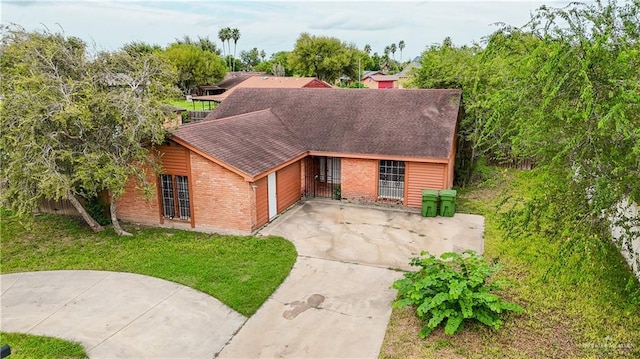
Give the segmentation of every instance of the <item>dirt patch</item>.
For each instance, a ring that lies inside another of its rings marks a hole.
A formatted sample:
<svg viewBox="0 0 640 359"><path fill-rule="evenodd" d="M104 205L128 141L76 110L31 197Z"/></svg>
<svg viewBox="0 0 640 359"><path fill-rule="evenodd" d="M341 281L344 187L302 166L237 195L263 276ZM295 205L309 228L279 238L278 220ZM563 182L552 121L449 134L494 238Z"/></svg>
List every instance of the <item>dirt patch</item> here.
<svg viewBox="0 0 640 359"><path fill-rule="evenodd" d="M417 337L422 325L412 308L400 308L393 311L379 358L422 358L426 357L435 358L486 358L491 357L514 358L571 358L579 355L580 351L573 338L571 319L566 323L560 320L551 320L543 313L534 315L514 314L505 318L505 324L498 332L487 327L474 323L466 323L463 331L455 335L446 335L442 327L435 330L431 335L424 339Z"/></svg>

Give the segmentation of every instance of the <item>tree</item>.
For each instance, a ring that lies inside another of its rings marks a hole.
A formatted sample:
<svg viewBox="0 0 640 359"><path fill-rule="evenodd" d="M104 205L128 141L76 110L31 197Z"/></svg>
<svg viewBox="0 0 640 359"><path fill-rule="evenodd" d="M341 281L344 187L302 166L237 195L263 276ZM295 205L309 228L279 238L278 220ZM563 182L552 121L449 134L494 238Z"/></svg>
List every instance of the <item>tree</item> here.
<svg viewBox="0 0 640 359"><path fill-rule="evenodd" d="M261 50L260 53L260 57L262 61L264 61L266 56L266 52L263 50Z"/></svg>
<svg viewBox="0 0 640 359"><path fill-rule="evenodd" d="M382 60L378 53L377 52L373 52L375 53L371 56L372 64L372 65L369 69L371 70L378 71L382 68L380 68L380 64Z"/></svg>
<svg viewBox="0 0 640 359"><path fill-rule="evenodd" d="M367 43L364 47L364 52L368 55L370 54L372 50L370 45L368 44Z"/></svg>
<svg viewBox="0 0 640 359"><path fill-rule="evenodd" d="M392 54L394 61L395 59L395 52L397 51L397 47L395 43L392 43L390 46L390 51Z"/></svg>
<svg viewBox="0 0 640 359"><path fill-rule="evenodd" d="M240 32L238 28L235 28L231 30L231 38L233 39L234 43L234 49L233 58L235 59L236 53L236 49L237 43L240 37ZM235 71L235 61L234 62L234 66L232 67L232 71Z"/></svg>
<svg viewBox="0 0 640 359"><path fill-rule="evenodd" d="M266 61L262 61L256 65L253 69L254 71L265 72L277 76L281 77L288 76L293 76L293 69L289 66L288 61L288 56L290 52L285 51L281 51L271 55L270 59Z"/></svg>
<svg viewBox="0 0 640 359"><path fill-rule="evenodd" d="M210 52L215 54L219 56L220 54L220 50L219 50L214 42L210 40L208 36L203 38L199 37L198 38L198 42L197 44L202 50Z"/></svg>
<svg viewBox="0 0 640 359"><path fill-rule="evenodd" d="M4 98L1 109L3 134L0 146L3 163L0 172L7 185L1 193L2 205L12 209L22 216L29 216L43 199L59 200L68 199L94 232L104 229L84 210L79 198L94 196L103 189L109 193L111 202L110 208L113 227L119 235L127 235L119 225L116 215L116 203L131 177L142 179L141 186L145 187L145 168L154 168L153 156L149 156L148 144L161 143L165 137L163 122L168 114L161 105L161 100L170 95L173 89L171 68L156 54L119 52L90 54L81 40L48 31L28 32L17 26L3 26L0 61Z"/></svg>
<svg viewBox="0 0 640 359"><path fill-rule="evenodd" d="M466 117L460 125L461 150L471 147L472 158L482 155L499 160L532 159L536 165L533 172L541 179L534 192L507 213L506 230L521 228L520 232L508 232L513 236L524 237L539 230L546 236L582 246L567 245L562 248L591 250L600 247L594 240L611 238L610 220L617 217L622 203L640 202L640 181L638 163L640 156L640 47L640 1L634 0L619 6L614 2L574 3L561 10L544 6L534 13L529 24L521 28L505 27L488 36L485 50L475 46L456 48L449 39L423 53L422 66L413 82L420 87L462 87ZM640 224L640 217L622 219L624 227L631 228Z"/></svg>
<svg viewBox="0 0 640 359"><path fill-rule="evenodd" d="M219 30L218 34L218 38L220 39L222 43L223 53L223 57L227 60L227 56L225 50L225 42L229 42L228 41L231 37L230 28L226 27L228 28L223 28ZM229 69L231 69L231 66L229 66Z"/></svg>
<svg viewBox="0 0 640 359"><path fill-rule="evenodd" d="M222 43L223 57L226 57L226 53L224 44L227 38L226 37L226 33L224 28L218 31L218 37Z"/></svg>
<svg viewBox="0 0 640 359"><path fill-rule="evenodd" d="M289 56L289 63L297 74L303 76L316 76L322 80L329 82L334 82L340 76L345 75L356 79L358 70L358 58L365 54L354 45L343 43L339 39L332 37L316 36L306 33L302 33L296 42L295 47Z"/></svg>
<svg viewBox="0 0 640 359"><path fill-rule="evenodd" d="M398 45L398 47L400 51L400 55L401 59L400 61L402 61L402 53L405 47L405 43L404 40L401 40Z"/></svg>
<svg viewBox="0 0 640 359"><path fill-rule="evenodd" d="M244 51L244 50L240 52L240 58L245 68L246 69L252 71L254 67L260 63L259 53L258 49L254 47L253 49L248 51Z"/></svg>
<svg viewBox="0 0 640 359"><path fill-rule="evenodd" d="M589 4L572 3L569 7L561 9L543 7L532 16L529 33L540 39L523 60L514 64L520 76L518 86L513 89L505 88L498 95L506 99L526 99L523 106L496 106L496 116L505 116L509 110L514 119L510 141L514 153L536 160L548 179L540 195L553 199L554 206L543 206L536 208L549 217L566 219L561 227L554 228L559 238L578 238L591 239L596 233L610 236L609 219L615 216L621 203L628 201L640 203L640 182L638 162L640 155L640 49L640 1L635 0L619 6L614 2L607 3L597 2ZM640 218L628 218L624 224L631 227L640 224ZM496 43L515 32L505 28L505 37L495 33Z"/></svg>
<svg viewBox="0 0 640 359"><path fill-rule="evenodd" d="M215 43L210 40L208 36L203 38L199 36L197 41L191 39L188 35L184 35L182 39L176 38L174 44L194 45L198 47L204 51L207 51L215 54L219 56L220 52Z"/></svg>
<svg viewBox="0 0 640 359"><path fill-rule="evenodd" d="M184 95L189 95L197 84L211 84L219 82L224 76L226 72L224 62L220 57L213 53L203 50L196 45L174 44L168 47L162 55L167 60L174 65L178 75L176 84L182 91Z"/></svg>
<svg viewBox="0 0 640 359"><path fill-rule="evenodd" d="M282 70L281 74L278 76L293 76L294 72L293 68L290 65L288 60L290 52L286 51L280 51L271 55L271 61L273 66L279 65L278 68ZM272 74L277 75L273 71Z"/></svg>
<svg viewBox="0 0 640 359"><path fill-rule="evenodd" d="M465 116L459 126L459 152L465 154L463 159L457 162L458 166L464 164L464 168L458 167L456 172L463 183L470 180L477 160L481 156L487 156L496 159L512 158L506 144L507 124L501 123L508 118L498 118L494 116L492 101L496 100L495 94L506 85L505 81L514 76L510 61L521 58L521 53L525 51L528 38L513 37L512 42L521 42L523 49L519 52L492 52L493 47L491 41L488 46L491 51L484 51L477 45L471 46L455 47L447 37L441 45L434 45L422 54L421 68L415 70L415 76L408 85L412 87L429 88L449 88L462 89L465 109Z"/></svg>
<svg viewBox="0 0 640 359"><path fill-rule="evenodd" d="M122 50L126 52L131 56L158 53L162 51L162 47L158 45L154 44L150 44L140 41L134 41L123 45Z"/></svg>

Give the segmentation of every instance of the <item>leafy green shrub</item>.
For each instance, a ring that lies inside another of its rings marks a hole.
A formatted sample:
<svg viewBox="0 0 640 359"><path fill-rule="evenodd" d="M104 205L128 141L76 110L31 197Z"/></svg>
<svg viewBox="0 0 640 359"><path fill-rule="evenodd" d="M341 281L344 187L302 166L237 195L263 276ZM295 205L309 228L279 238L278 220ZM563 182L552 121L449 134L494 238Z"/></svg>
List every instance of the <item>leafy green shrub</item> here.
<svg viewBox="0 0 640 359"><path fill-rule="evenodd" d="M341 198L341 187L342 186L338 185L334 188L333 193L333 198L336 200L340 200Z"/></svg>
<svg viewBox="0 0 640 359"><path fill-rule="evenodd" d="M109 212L109 208L106 204L102 203L98 196L93 196L91 197L85 198L85 202L84 207L88 214L101 225L106 225L111 223L111 220Z"/></svg>
<svg viewBox="0 0 640 359"><path fill-rule="evenodd" d="M502 323L499 315L505 311L522 311L522 307L502 300L495 293L510 283L496 280L488 283L488 278L501 267L497 265L490 265L473 251L467 250L461 254L448 252L441 255L439 259L425 252L420 253L423 257L415 257L410 260L411 266L422 267L418 271L405 273L404 278L396 281L391 287L399 291L399 299L392 303L394 307L414 306L418 317L425 323L419 334L422 339L428 335L446 319L445 334L453 334L460 331L463 327L465 320L476 320L494 329L499 329Z"/></svg>

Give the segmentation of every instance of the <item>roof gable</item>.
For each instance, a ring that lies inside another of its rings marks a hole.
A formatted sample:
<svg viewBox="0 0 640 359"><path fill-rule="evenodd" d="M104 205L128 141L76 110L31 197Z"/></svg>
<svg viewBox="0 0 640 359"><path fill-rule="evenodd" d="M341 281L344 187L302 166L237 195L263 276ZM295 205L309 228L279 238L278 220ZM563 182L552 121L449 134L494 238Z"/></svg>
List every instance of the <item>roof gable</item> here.
<svg viewBox="0 0 640 359"><path fill-rule="evenodd" d="M305 152L305 148L297 137L287 129L283 122L268 109L231 117L220 120L199 122L182 126L173 132L175 136L206 153L232 166L250 177L254 177L291 159Z"/></svg>

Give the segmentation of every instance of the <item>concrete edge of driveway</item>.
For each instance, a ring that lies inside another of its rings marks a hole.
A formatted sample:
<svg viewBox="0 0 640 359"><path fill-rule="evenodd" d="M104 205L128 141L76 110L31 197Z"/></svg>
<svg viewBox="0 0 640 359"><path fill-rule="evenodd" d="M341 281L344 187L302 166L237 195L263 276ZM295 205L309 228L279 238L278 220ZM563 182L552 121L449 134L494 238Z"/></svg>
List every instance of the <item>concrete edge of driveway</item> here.
<svg viewBox="0 0 640 359"><path fill-rule="evenodd" d="M211 358L218 354L228 342L238 331L247 319L215 298L189 287L165 280L140 274L102 271L64 270L60 271L25 272L0 275L1 299L0 323L3 331L52 336L79 342L83 345L91 358L165 358L172 357Z"/></svg>

